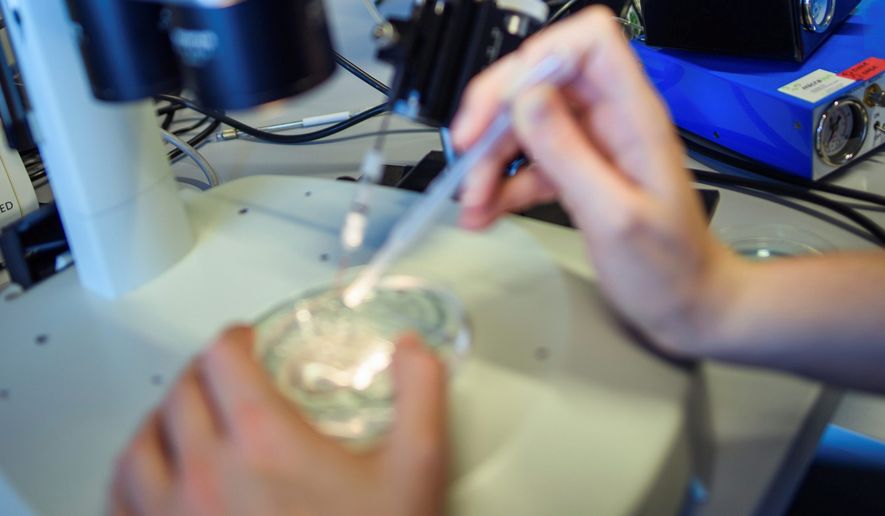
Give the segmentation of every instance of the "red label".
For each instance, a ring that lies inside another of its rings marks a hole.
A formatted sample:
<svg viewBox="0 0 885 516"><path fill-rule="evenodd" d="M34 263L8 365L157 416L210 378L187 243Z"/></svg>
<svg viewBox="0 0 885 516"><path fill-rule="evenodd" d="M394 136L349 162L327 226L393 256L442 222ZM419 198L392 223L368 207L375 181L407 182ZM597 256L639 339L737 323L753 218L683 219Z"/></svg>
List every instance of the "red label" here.
<svg viewBox="0 0 885 516"><path fill-rule="evenodd" d="M873 78L885 71L885 59L872 57L844 71L838 75L842 77L858 81L865 81Z"/></svg>

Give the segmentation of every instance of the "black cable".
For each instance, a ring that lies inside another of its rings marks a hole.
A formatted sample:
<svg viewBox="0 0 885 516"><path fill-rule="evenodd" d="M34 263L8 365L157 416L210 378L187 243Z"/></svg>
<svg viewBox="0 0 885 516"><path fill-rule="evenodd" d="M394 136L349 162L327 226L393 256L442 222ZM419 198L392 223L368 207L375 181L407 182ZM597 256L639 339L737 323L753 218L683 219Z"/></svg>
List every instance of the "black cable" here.
<svg viewBox="0 0 885 516"><path fill-rule="evenodd" d="M157 116L164 116L170 112L178 111L185 108L183 106L176 104L168 104L168 105L157 108L156 112Z"/></svg>
<svg viewBox="0 0 885 516"><path fill-rule="evenodd" d="M853 221L866 230L875 238L885 245L885 229L858 211L838 201L788 185L766 182L725 174L693 170L696 180L703 183L718 186L736 186L765 192L778 195L791 197L818 205L840 214Z"/></svg>
<svg viewBox="0 0 885 516"><path fill-rule="evenodd" d="M541 28L545 28L554 23L567 14L570 9L576 4L577 4L579 0L569 0L548 18L548 20L543 24Z"/></svg>
<svg viewBox="0 0 885 516"><path fill-rule="evenodd" d="M356 77L386 96L389 96L391 91L389 87L385 84L336 51L335 50L334 55L336 63Z"/></svg>
<svg viewBox="0 0 885 516"><path fill-rule="evenodd" d="M370 138L377 138L382 134L385 136L415 134L422 134L437 133L438 129L429 128L401 129L393 129L385 131L375 131L331 138L333 137L326 138L312 142L308 142L302 145L320 145L335 144Z"/></svg>
<svg viewBox="0 0 885 516"><path fill-rule="evenodd" d="M814 181L792 175L746 157L708 141L690 132L680 130L680 134L688 147L715 160L748 173L789 184L802 189L819 191L853 199L885 207L885 196L844 187L821 181Z"/></svg>
<svg viewBox="0 0 885 516"><path fill-rule="evenodd" d="M195 148L197 147L207 139L213 135L217 129L221 126L221 122L217 120L213 120L206 128L188 141L188 144ZM183 152L177 148L169 152L168 158L171 162L183 155Z"/></svg>
<svg viewBox="0 0 885 516"><path fill-rule="evenodd" d="M56 254L66 251L69 247L69 243L65 238L60 240L57 240L35 244L28 246L25 252L25 258L32 258L36 255L49 253Z"/></svg>
<svg viewBox="0 0 885 516"><path fill-rule="evenodd" d="M202 191L206 191L212 188L209 184L191 178L185 177L176 177L176 181L183 184L194 187Z"/></svg>
<svg viewBox="0 0 885 516"><path fill-rule="evenodd" d="M174 120L176 112L175 110L169 110L164 116L163 122L161 123L161 127L165 130L169 130Z"/></svg>
<svg viewBox="0 0 885 516"><path fill-rule="evenodd" d="M881 246L885 246L885 229L855 209L845 205L838 201L789 185L768 182L718 173L691 170L697 181L708 185L725 187L732 186L751 189L794 198L820 206L839 214L852 221L869 233Z"/></svg>
<svg viewBox="0 0 885 516"><path fill-rule="evenodd" d="M354 116L347 120L314 132L298 134L280 134L263 131L224 114L201 106L191 100L175 96L162 94L157 96L158 99L181 104L188 108L212 117L218 122L222 122L239 131L253 137L270 143L292 145L297 145L315 141L338 133L388 111L388 107L386 103L373 107Z"/></svg>

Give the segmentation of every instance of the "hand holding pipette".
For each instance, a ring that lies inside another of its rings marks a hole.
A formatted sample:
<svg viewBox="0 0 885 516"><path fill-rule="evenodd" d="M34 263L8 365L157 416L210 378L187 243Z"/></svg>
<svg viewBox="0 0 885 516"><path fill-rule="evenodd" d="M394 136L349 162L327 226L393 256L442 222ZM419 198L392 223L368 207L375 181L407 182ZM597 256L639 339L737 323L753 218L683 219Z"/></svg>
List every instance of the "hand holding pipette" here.
<svg viewBox="0 0 885 516"><path fill-rule="evenodd" d="M430 185L424 197L411 207L394 227L386 241L367 266L362 270L353 283L343 291L343 301L349 306L357 306L367 297L383 275L395 261L415 245L445 210L447 203L456 192L467 174L486 156L497 147L511 129L510 101L526 89L546 83L561 85L573 78L577 70L577 59L572 52L562 49L543 59L528 72L507 95L505 105L478 142L453 164L445 169Z"/></svg>

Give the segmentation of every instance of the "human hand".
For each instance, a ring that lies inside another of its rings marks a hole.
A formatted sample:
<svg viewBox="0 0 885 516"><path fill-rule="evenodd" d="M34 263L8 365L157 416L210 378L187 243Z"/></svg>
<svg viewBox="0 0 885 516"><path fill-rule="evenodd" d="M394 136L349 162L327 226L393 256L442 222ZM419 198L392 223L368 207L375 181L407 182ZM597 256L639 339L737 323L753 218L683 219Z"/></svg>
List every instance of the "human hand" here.
<svg viewBox="0 0 885 516"><path fill-rule="evenodd" d="M482 230L504 213L559 199L584 235L601 284L613 303L661 346L676 354L699 354L698 345L723 304L739 264L708 232L700 201L690 185L690 176L683 167L684 151L666 109L654 91L609 9L593 6L529 39L518 51L501 60L471 83L452 128L455 146L463 151L475 142L503 106L502 93L544 57L566 46L582 59L579 73L565 87L538 86L517 96L513 102L514 130L471 174L464 188L462 226ZM511 178L504 178L501 171L520 149L529 156L532 164Z"/></svg>
<svg viewBox="0 0 885 516"><path fill-rule="evenodd" d="M252 355L253 334L248 328L232 328L189 366L160 407L150 414L118 462L111 495L111 512L116 515L308 515L312 516L343 515L412 516L438 514L444 496L446 445L445 370L439 361L413 336L405 336L398 344L393 361L397 418L385 441L375 450L358 455L319 433L303 419L293 405L281 395Z"/></svg>

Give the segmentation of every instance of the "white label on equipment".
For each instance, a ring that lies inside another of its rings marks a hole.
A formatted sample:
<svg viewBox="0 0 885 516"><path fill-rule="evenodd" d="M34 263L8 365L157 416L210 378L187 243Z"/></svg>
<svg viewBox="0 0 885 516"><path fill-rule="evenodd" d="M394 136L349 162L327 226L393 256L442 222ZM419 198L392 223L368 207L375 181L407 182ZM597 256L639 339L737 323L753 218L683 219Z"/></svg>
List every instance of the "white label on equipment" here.
<svg viewBox="0 0 885 516"><path fill-rule="evenodd" d="M819 69L795 81L778 89L780 92L806 101L812 103L816 103L821 100L856 82L854 80L839 76L834 73L825 70Z"/></svg>
<svg viewBox="0 0 885 516"><path fill-rule="evenodd" d="M0 228L20 218L22 214L19 208L17 199L11 184L4 170L0 166Z"/></svg>

